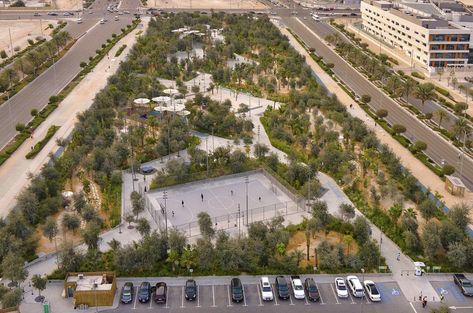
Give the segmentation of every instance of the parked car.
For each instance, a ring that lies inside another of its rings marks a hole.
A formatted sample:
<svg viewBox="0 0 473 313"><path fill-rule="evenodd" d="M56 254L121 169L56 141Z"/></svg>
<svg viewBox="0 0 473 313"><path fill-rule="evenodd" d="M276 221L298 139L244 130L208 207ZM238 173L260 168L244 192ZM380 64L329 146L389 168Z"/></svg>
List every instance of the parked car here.
<svg viewBox="0 0 473 313"><path fill-rule="evenodd" d="M337 296L341 298L347 298L348 296L348 292L347 287L343 278L339 277L338 277L336 278L335 279L335 285Z"/></svg>
<svg viewBox="0 0 473 313"><path fill-rule="evenodd" d="M268 277L262 277L260 281L261 296L263 301L273 301L274 297L273 298L273 293L271 285Z"/></svg>
<svg viewBox="0 0 473 313"><path fill-rule="evenodd" d="M195 300L197 297L197 286L195 280L191 279L190 279L186 281L185 288L185 296L186 300L191 301Z"/></svg>
<svg viewBox="0 0 473 313"><path fill-rule="evenodd" d="M320 300L320 295L316 284L313 278L306 278L304 283L305 291L307 299L314 302Z"/></svg>
<svg viewBox="0 0 473 313"><path fill-rule="evenodd" d="M164 304L166 303L167 291L167 286L165 282L158 282L156 285L156 289L154 299L155 302L159 304Z"/></svg>
<svg viewBox="0 0 473 313"><path fill-rule="evenodd" d="M364 297L364 292L363 287L360 281L357 276L347 276L347 283L353 296L356 297L360 298Z"/></svg>
<svg viewBox="0 0 473 313"><path fill-rule="evenodd" d="M238 278L233 278L230 283L231 297L233 302L240 302L244 300L243 287L243 286L240 279Z"/></svg>
<svg viewBox="0 0 473 313"><path fill-rule="evenodd" d="M105 24L105 19L101 19L100 22L100 24Z"/></svg>
<svg viewBox="0 0 473 313"><path fill-rule="evenodd" d="M275 288L279 298L282 299L286 300L289 299L289 287L287 282L284 276L277 276L275 280Z"/></svg>
<svg viewBox="0 0 473 313"><path fill-rule="evenodd" d="M121 296L121 302L125 304L130 303L133 301L134 287L132 282L126 282L123 287L122 289Z"/></svg>
<svg viewBox="0 0 473 313"><path fill-rule="evenodd" d="M38 12L36 12L35 11L34 16L40 16L42 15Z"/></svg>
<svg viewBox="0 0 473 313"><path fill-rule="evenodd" d="M141 303L145 303L149 301L151 296L151 284L148 282L142 282L138 290L138 299Z"/></svg>
<svg viewBox="0 0 473 313"><path fill-rule="evenodd" d="M115 21L118 21L119 19L118 15L117 17L116 15L114 18Z"/></svg>
<svg viewBox="0 0 473 313"><path fill-rule="evenodd" d="M294 295L295 298L298 299L304 299L305 297L305 293L303 285L301 280L299 276L291 276L291 282Z"/></svg>
<svg viewBox="0 0 473 313"><path fill-rule="evenodd" d="M463 295L468 296L473 296L473 286L470 280L463 274L453 274L454 282L460 289Z"/></svg>
<svg viewBox="0 0 473 313"><path fill-rule="evenodd" d="M48 15L51 16L58 16L58 13L54 12L48 12Z"/></svg>
<svg viewBox="0 0 473 313"><path fill-rule="evenodd" d="M78 18L77 23L80 24L84 21L83 20L82 18Z"/></svg>
<svg viewBox="0 0 473 313"><path fill-rule="evenodd" d="M381 301L381 296L374 282L370 280L366 280L362 283L364 283L365 289L368 296L370 300L374 302L378 302Z"/></svg>

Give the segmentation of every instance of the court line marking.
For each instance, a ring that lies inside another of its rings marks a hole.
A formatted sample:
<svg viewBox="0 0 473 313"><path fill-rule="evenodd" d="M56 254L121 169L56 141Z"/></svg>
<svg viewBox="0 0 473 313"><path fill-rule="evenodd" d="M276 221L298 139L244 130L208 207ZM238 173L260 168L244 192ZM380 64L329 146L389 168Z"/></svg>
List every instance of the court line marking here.
<svg viewBox="0 0 473 313"><path fill-rule="evenodd" d="M332 290L337 304L340 304L339 300L338 302L338 297L334 289L333 284L330 284Z"/></svg>

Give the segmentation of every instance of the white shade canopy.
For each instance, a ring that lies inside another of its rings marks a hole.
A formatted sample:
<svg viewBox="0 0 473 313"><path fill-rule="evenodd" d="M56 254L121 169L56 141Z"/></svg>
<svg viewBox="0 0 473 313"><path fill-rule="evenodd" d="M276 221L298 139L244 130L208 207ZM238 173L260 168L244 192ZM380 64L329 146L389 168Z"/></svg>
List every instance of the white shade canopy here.
<svg viewBox="0 0 473 313"><path fill-rule="evenodd" d="M158 103L167 102L168 102L172 99L168 96L160 96L152 98L153 101Z"/></svg>
<svg viewBox="0 0 473 313"><path fill-rule="evenodd" d="M186 110L181 111L176 113L181 116L185 116L190 115L190 112Z"/></svg>
<svg viewBox="0 0 473 313"><path fill-rule="evenodd" d="M173 88L168 88L170 89L165 89L164 88L163 93L167 94L172 95L178 94L179 92L178 90Z"/></svg>
<svg viewBox="0 0 473 313"><path fill-rule="evenodd" d="M173 104L173 105L165 107L163 107L159 106L154 108L155 111L160 112L166 112L164 111L173 112L180 112L185 110L185 106L181 104Z"/></svg>
<svg viewBox="0 0 473 313"><path fill-rule="evenodd" d="M173 99L173 104L180 105L185 105L186 101L186 99L175 99L174 101Z"/></svg>
<svg viewBox="0 0 473 313"><path fill-rule="evenodd" d="M134 103L137 104L147 104L151 101L149 99L145 98L136 98L138 99L134 99Z"/></svg>

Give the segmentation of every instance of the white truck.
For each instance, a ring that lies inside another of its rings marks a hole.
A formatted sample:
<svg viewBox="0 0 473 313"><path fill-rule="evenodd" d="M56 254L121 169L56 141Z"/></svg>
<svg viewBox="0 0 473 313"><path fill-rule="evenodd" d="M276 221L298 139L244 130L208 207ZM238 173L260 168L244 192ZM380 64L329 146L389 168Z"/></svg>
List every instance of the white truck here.
<svg viewBox="0 0 473 313"><path fill-rule="evenodd" d="M302 281L299 276L291 276L291 283L295 299L305 299L305 293Z"/></svg>

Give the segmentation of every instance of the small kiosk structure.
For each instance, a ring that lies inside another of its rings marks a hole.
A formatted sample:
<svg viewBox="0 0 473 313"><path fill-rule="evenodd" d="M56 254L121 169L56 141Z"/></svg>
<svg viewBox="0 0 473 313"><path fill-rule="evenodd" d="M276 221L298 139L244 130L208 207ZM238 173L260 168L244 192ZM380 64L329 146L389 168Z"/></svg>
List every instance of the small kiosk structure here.
<svg viewBox="0 0 473 313"><path fill-rule="evenodd" d="M113 304L115 294L117 287L116 276L114 272L85 272L81 273L75 272L67 274L64 284L65 298L74 298L74 307L85 306L91 307L96 306L112 306Z"/></svg>
<svg viewBox="0 0 473 313"><path fill-rule="evenodd" d="M448 192L452 194L452 195L461 196L463 197L465 193L466 187L460 178L453 176L446 175L445 178L445 188Z"/></svg>

